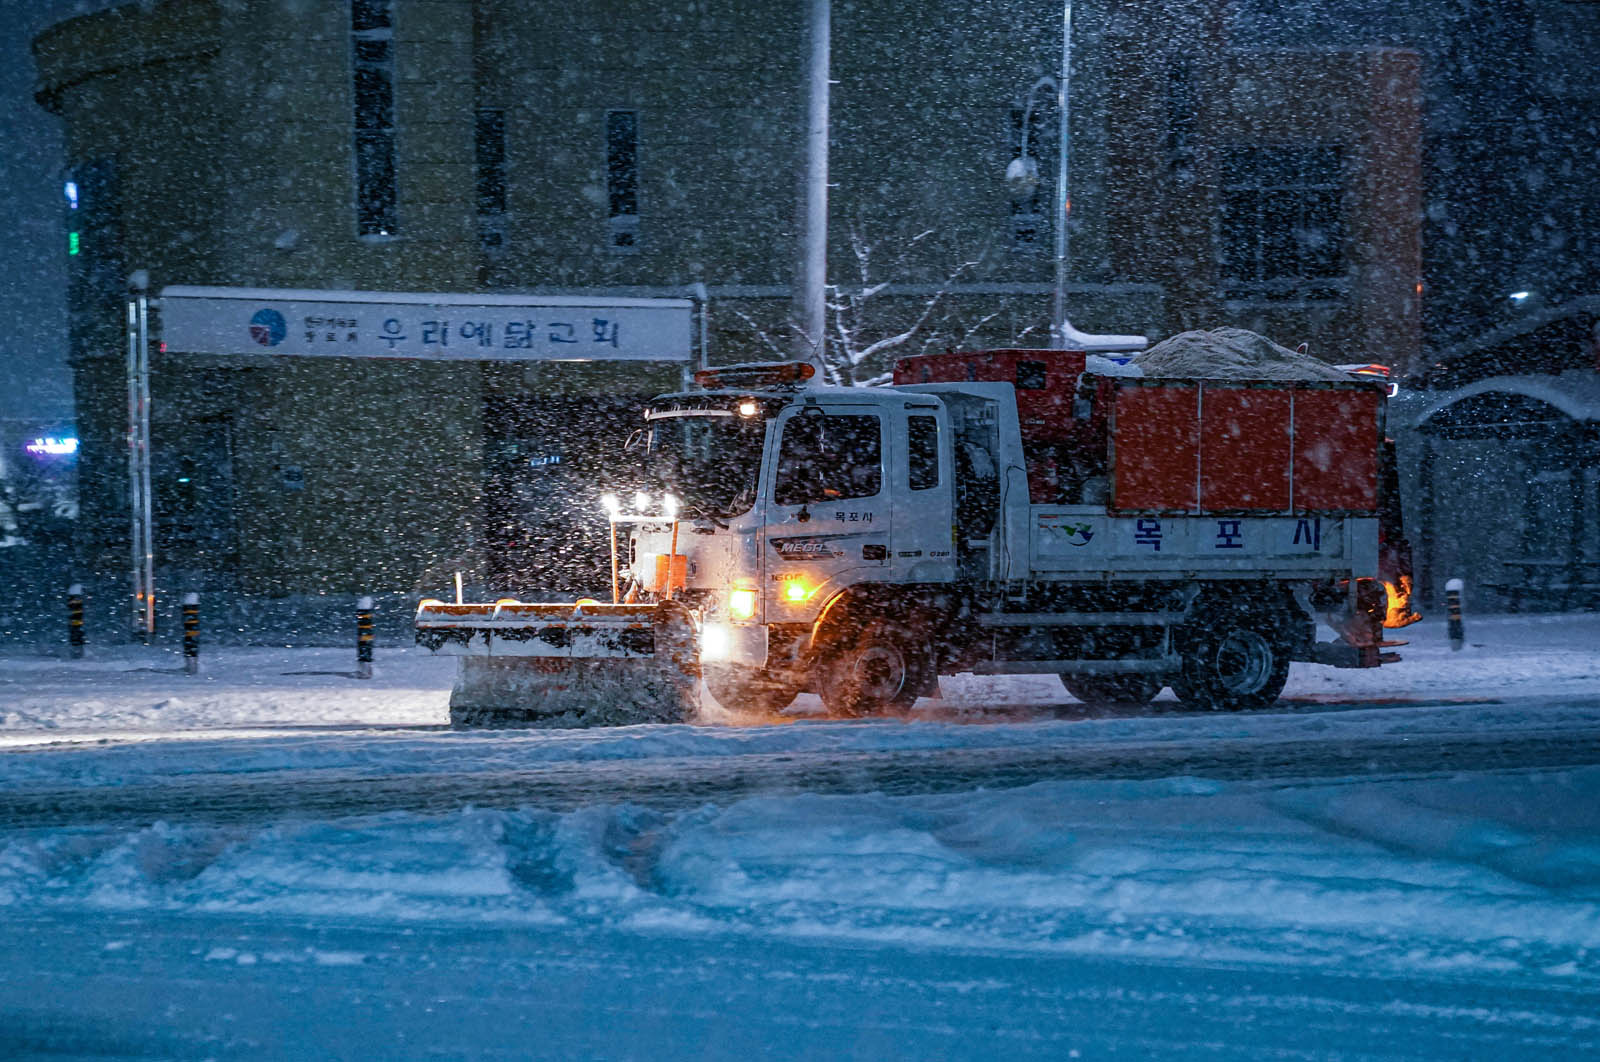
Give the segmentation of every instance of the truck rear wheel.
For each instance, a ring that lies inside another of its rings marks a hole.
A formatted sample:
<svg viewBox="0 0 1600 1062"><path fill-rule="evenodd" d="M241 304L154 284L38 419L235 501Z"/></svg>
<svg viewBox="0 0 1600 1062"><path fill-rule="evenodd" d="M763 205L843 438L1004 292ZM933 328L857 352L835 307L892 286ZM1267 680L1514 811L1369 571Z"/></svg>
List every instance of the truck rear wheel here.
<svg viewBox="0 0 1600 1062"><path fill-rule="evenodd" d="M1265 708L1276 702L1286 682L1290 662L1288 650L1275 635L1271 616L1221 616L1207 629L1190 631L1181 649L1181 671L1171 684L1180 701L1191 710L1230 711Z"/></svg>
<svg viewBox="0 0 1600 1062"><path fill-rule="evenodd" d="M818 691L829 714L834 717L850 718L908 710L930 681L928 655L914 640L906 629L895 624L879 622L868 627L852 642L837 646L826 654L819 676Z"/></svg>
<svg viewBox="0 0 1600 1062"><path fill-rule="evenodd" d="M791 704L800 691L799 685L762 670L724 665L709 665L703 665L703 675L707 690L722 707L728 710L761 713L777 712Z"/></svg>
<svg viewBox="0 0 1600 1062"><path fill-rule="evenodd" d="M1061 680L1069 694L1093 708L1130 710L1148 706L1162 688L1163 681L1153 676L1140 674L1106 675L1083 675L1061 674Z"/></svg>

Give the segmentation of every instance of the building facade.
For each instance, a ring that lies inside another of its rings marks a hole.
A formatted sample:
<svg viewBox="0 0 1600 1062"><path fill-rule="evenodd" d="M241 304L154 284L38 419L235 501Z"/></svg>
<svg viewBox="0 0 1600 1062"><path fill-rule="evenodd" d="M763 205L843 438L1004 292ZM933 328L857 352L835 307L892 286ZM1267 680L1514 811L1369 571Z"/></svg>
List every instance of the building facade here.
<svg viewBox="0 0 1600 1062"><path fill-rule="evenodd" d="M712 362L780 357L792 344L806 117L806 5L792 0L531 5L502 0L353 0L337 3L164 0L67 20L36 39L40 102L64 121L75 246L71 345L80 439L80 564L110 580L127 563L128 525L125 301L128 276L141 271L153 295L167 286L696 298ZM1419 65L1414 53L1386 48L1307 53L1231 47L1217 4L1102 0L1075 5L1070 114L1069 318L1081 331L1166 335L1195 327L1245 326L1336 360L1413 364L1420 347ZM151 354L151 442L157 554L167 580L255 595L441 591L454 570L509 592L577 582L594 544L589 500L611 457L600 437L623 437L644 397L680 385L682 365L671 362L222 358L156 347ZM930 347L1048 344L1059 116L1048 84L1062 62L1061 10L1015 0L989 4L833 3L829 274L838 356L922 321L914 340L856 368L860 380L885 371L892 355ZM1019 193L1002 176L1016 156L1035 160L1039 184Z"/></svg>

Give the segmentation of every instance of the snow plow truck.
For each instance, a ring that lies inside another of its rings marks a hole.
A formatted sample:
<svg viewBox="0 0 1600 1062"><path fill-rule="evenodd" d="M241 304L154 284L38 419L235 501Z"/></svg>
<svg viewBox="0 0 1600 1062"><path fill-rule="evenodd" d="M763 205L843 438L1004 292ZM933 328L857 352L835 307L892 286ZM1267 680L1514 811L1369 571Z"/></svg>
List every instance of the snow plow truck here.
<svg viewBox="0 0 1600 1062"><path fill-rule="evenodd" d="M1384 435L1385 384L1379 380L1287 381L1151 378L1090 371L1082 351L995 350L902 358L886 387L819 387L808 363L766 363L701 370L697 389L654 398L629 449L642 459L593 502L611 525L611 588L574 603L421 601L414 624L419 645L460 658L450 708L453 725L601 725L685 720L697 706L700 684L727 709L771 714L810 690L836 718L903 711L950 674L1056 673L1072 695L1094 706L1143 706L1168 685L1188 709L1235 710L1268 707L1280 696L1291 660L1365 669L1398 660L1385 628L1411 621L1409 552L1402 537L1393 452Z"/></svg>

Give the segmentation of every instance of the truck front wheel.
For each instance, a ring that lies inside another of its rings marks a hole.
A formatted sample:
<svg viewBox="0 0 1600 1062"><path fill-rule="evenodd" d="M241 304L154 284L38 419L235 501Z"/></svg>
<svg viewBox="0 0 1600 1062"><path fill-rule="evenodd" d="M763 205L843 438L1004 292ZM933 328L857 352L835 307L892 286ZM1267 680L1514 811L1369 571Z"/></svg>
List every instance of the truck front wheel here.
<svg viewBox="0 0 1600 1062"><path fill-rule="evenodd" d="M874 623L851 642L836 646L825 654L818 680L818 691L829 714L835 717L850 718L908 710L929 681L930 665L926 651L918 646L905 628L889 623Z"/></svg>
<svg viewBox="0 0 1600 1062"><path fill-rule="evenodd" d="M1249 710L1268 707L1278 699L1286 682L1290 660L1286 647L1275 636L1270 617L1224 616L1207 629L1190 631L1181 648L1181 669L1171 686L1181 702L1190 709L1209 711Z"/></svg>

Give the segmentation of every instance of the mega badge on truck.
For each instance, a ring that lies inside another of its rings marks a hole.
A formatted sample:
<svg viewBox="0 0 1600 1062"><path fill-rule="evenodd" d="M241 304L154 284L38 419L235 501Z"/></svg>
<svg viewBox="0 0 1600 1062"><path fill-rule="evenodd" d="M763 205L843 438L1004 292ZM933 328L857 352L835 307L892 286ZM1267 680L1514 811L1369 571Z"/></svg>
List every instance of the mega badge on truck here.
<svg viewBox="0 0 1600 1062"><path fill-rule="evenodd" d="M826 540L813 538L772 539L772 545L779 556L786 559L799 560L822 560L842 555L842 551L836 549Z"/></svg>

